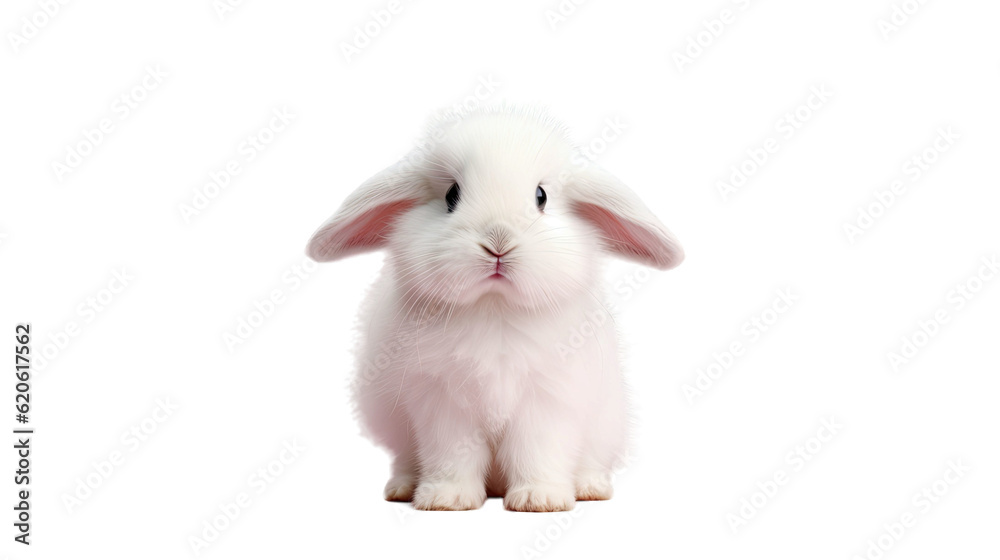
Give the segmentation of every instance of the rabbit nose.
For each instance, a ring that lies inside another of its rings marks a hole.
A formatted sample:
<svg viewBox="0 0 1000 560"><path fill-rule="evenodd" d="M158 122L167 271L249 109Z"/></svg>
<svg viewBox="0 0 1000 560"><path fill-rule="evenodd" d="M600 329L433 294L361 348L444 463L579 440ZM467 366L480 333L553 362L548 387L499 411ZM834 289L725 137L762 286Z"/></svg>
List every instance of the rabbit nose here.
<svg viewBox="0 0 1000 560"><path fill-rule="evenodd" d="M501 258L509 252L509 249L503 252L499 252L493 249L486 245L480 244L481 247L490 255L499 259Z"/></svg>
<svg viewBox="0 0 1000 560"><path fill-rule="evenodd" d="M496 257L501 257L510 251L513 245L513 239L509 229L501 225L493 225L486 231L486 242L481 244L490 254Z"/></svg>

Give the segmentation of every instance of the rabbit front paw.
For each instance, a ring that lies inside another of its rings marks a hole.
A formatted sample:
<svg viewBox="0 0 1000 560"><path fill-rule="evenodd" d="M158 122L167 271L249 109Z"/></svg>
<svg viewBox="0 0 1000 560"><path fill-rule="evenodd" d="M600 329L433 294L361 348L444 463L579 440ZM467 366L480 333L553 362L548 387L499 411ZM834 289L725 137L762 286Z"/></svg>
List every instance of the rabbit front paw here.
<svg viewBox="0 0 1000 560"><path fill-rule="evenodd" d="M412 505L415 509L426 510L458 511L476 509L480 508L486 500L485 488L482 483L476 484L451 481L422 481L417 487L413 497Z"/></svg>
<svg viewBox="0 0 1000 560"><path fill-rule="evenodd" d="M534 484L508 490L504 498L504 506L507 510L525 512L547 512L568 511L574 509L575 503L573 487L549 484Z"/></svg>
<svg viewBox="0 0 1000 560"><path fill-rule="evenodd" d="M413 499L415 480L412 475L400 475L392 477L387 483L384 492L385 499L388 501L407 502Z"/></svg>

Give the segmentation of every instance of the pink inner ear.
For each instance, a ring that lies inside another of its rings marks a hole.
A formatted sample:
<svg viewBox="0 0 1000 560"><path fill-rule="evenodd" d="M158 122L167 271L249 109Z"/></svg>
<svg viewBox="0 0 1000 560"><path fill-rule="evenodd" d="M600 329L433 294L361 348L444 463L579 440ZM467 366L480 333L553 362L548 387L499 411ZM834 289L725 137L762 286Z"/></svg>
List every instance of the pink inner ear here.
<svg viewBox="0 0 1000 560"><path fill-rule="evenodd" d="M656 237L635 224L623 219L602 207L590 203L578 202L575 207L580 216L588 220L602 230L606 237L605 241L611 244L613 250L632 256L641 260L661 263L665 260L664 255L660 254L663 249ZM661 250L654 252L654 247Z"/></svg>
<svg viewBox="0 0 1000 560"><path fill-rule="evenodd" d="M377 206L350 221L342 225L335 222L329 225L321 242L321 253L331 258L347 255L384 246L387 241L386 235L396 218L415 204L414 200L400 200Z"/></svg>

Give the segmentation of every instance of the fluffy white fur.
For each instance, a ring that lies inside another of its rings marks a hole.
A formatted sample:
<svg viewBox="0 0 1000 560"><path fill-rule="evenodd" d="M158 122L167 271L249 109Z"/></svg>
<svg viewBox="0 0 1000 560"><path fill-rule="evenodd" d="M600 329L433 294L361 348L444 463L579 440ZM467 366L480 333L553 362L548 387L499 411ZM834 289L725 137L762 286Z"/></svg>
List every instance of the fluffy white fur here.
<svg viewBox="0 0 1000 560"><path fill-rule="evenodd" d="M601 254L608 252L664 270L680 263L684 254L674 237L624 184L578 154L562 126L540 112L505 106L481 110L457 119L439 118L420 149L365 182L313 236L307 252L317 261L329 261L359 252L384 249L389 253L382 274L363 308L360 325L363 337L354 389L358 412L365 432L394 455L392 475L384 491L387 500L412 501L415 509L461 510L481 507L488 495L503 496L506 509L521 511L558 511L572 509L576 500L602 500L612 496L611 472L625 450L628 422L624 382L620 373L614 324L602 302ZM446 193L457 182L461 196L453 212L448 212ZM570 343L571 334L589 323L583 346L575 350ZM535 193L540 185L548 195L544 210L539 210Z"/></svg>

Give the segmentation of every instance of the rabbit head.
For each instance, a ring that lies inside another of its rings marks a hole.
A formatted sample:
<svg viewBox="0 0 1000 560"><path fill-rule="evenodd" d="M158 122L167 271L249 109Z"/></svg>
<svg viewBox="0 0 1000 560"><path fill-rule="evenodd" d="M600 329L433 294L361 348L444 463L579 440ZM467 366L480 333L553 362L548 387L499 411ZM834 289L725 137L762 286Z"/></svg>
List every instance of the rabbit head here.
<svg viewBox="0 0 1000 560"><path fill-rule="evenodd" d="M483 300L532 309L556 306L568 298L583 297L597 279L600 252L606 252L659 269L673 268L683 260L683 251L674 237L628 187L606 171L582 157L570 141L564 127L538 111L505 107L480 110L453 122L434 124L426 142L403 159L363 183L312 237L307 254L316 261L329 261L362 252L386 248L396 283L419 299L454 304L468 304Z"/></svg>

